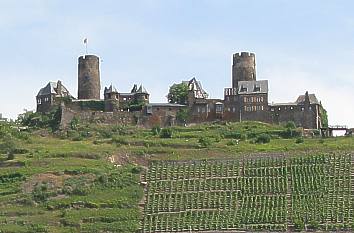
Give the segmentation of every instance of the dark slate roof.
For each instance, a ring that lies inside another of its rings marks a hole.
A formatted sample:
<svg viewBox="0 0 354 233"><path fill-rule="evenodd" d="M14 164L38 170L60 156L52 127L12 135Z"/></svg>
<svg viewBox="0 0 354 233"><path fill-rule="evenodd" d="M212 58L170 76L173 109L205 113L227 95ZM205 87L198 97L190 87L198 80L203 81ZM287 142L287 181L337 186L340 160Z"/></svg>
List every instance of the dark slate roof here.
<svg viewBox="0 0 354 233"><path fill-rule="evenodd" d="M320 104L316 96L314 95L316 94L309 94L310 105L311 104ZM296 103L299 104L303 104L305 100L305 95L301 95L297 98Z"/></svg>
<svg viewBox="0 0 354 233"><path fill-rule="evenodd" d="M117 89L111 84L110 87L106 88L108 87L105 87L104 94L114 93L118 93Z"/></svg>
<svg viewBox="0 0 354 233"><path fill-rule="evenodd" d="M268 93L268 80L262 80L258 81L239 81L238 84L238 94L247 94L264 93Z"/></svg>
<svg viewBox="0 0 354 233"><path fill-rule="evenodd" d="M57 93L57 86L58 82L49 82L45 87L41 88L37 95L38 96L44 96L52 94L54 95L71 96L69 92L65 86L63 84L62 87L62 91L61 93Z"/></svg>
<svg viewBox="0 0 354 233"><path fill-rule="evenodd" d="M177 104L173 103L149 103L151 104L147 104L147 106L158 107L186 107L186 105Z"/></svg>
<svg viewBox="0 0 354 233"><path fill-rule="evenodd" d="M140 85L140 86L136 92L137 93L141 93L148 94L147 90L142 86L144 85Z"/></svg>

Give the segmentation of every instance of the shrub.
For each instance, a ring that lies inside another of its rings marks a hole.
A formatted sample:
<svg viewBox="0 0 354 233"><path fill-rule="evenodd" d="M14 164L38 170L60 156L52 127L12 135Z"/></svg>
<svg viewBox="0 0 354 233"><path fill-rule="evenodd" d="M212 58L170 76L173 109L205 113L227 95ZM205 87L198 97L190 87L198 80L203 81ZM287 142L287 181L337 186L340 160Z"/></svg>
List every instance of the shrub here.
<svg viewBox="0 0 354 233"><path fill-rule="evenodd" d="M229 141L225 144L228 146L232 146L237 145L239 144L239 140L237 139L233 139Z"/></svg>
<svg viewBox="0 0 354 233"><path fill-rule="evenodd" d="M245 136L239 132L235 131L228 131L223 133L224 138L240 139L244 139Z"/></svg>
<svg viewBox="0 0 354 233"><path fill-rule="evenodd" d="M154 136L159 135L161 130L162 129L158 126L153 126L155 127L152 127L151 131Z"/></svg>
<svg viewBox="0 0 354 233"><path fill-rule="evenodd" d="M300 137L296 139L295 143L300 144L298 143L303 143L304 142L304 138L302 137Z"/></svg>
<svg viewBox="0 0 354 233"><path fill-rule="evenodd" d="M295 129L296 127L295 123L292 121L288 121L285 126L286 128L291 129Z"/></svg>
<svg viewBox="0 0 354 233"><path fill-rule="evenodd" d="M13 153L9 153L7 156L7 160L14 160L15 156Z"/></svg>
<svg viewBox="0 0 354 233"><path fill-rule="evenodd" d="M198 141L199 145L202 147L207 147L211 146L212 142L210 139L211 138L205 137L200 137Z"/></svg>
<svg viewBox="0 0 354 233"><path fill-rule="evenodd" d="M173 134L173 130L170 128L163 128L160 133L160 137L163 138L172 138Z"/></svg>
<svg viewBox="0 0 354 233"><path fill-rule="evenodd" d="M44 184L37 184L32 192L33 197L36 202L42 202L47 200L49 196L48 189L48 185L43 183Z"/></svg>
<svg viewBox="0 0 354 233"><path fill-rule="evenodd" d="M129 143L126 138L118 136L113 136L112 139L112 143L116 144L117 145L128 145Z"/></svg>
<svg viewBox="0 0 354 233"><path fill-rule="evenodd" d="M261 134L256 138L255 142L258 143L269 143L270 141L270 136L267 134L263 134L265 133Z"/></svg>

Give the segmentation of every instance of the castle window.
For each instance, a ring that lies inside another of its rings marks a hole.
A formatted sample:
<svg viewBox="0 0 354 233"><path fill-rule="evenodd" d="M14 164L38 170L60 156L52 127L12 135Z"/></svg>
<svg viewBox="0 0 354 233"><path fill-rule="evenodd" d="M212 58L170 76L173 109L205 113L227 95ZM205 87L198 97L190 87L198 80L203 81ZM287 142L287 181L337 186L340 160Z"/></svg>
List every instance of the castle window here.
<svg viewBox="0 0 354 233"><path fill-rule="evenodd" d="M41 99L39 98L38 97L37 102L40 106L41 102Z"/></svg>
<svg viewBox="0 0 354 233"><path fill-rule="evenodd" d="M261 110L263 111L264 110L264 106L261 106Z"/></svg>
<svg viewBox="0 0 354 233"><path fill-rule="evenodd" d="M200 107L197 107L197 112L200 113Z"/></svg>
<svg viewBox="0 0 354 233"><path fill-rule="evenodd" d="M254 88L254 92L259 92L260 90L260 86L259 85L255 85Z"/></svg>
<svg viewBox="0 0 354 233"><path fill-rule="evenodd" d="M264 101L263 97L260 97L260 101L263 102Z"/></svg>
<svg viewBox="0 0 354 233"><path fill-rule="evenodd" d="M234 108L233 106L232 111L235 112L236 110L235 106Z"/></svg>
<svg viewBox="0 0 354 233"><path fill-rule="evenodd" d="M304 111L304 107L301 107L301 111Z"/></svg>
<svg viewBox="0 0 354 233"><path fill-rule="evenodd" d="M279 106L278 110L280 111L281 109Z"/></svg>
<svg viewBox="0 0 354 233"><path fill-rule="evenodd" d="M293 107L290 107L291 110L293 110Z"/></svg>
<svg viewBox="0 0 354 233"><path fill-rule="evenodd" d="M227 96L226 99L228 101L231 99Z"/></svg>
<svg viewBox="0 0 354 233"><path fill-rule="evenodd" d="M274 108L271 108L272 113L274 110Z"/></svg>
<svg viewBox="0 0 354 233"><path fill-rule="evenodd" d="M247 92L247 87L241 86L240 92Z"/></svg>
<svg viewBox="0 0 354 233"><path fill-rule="evenodd" d="M247 98L245 96L244 98L244 102L247 102Z"/></svg>

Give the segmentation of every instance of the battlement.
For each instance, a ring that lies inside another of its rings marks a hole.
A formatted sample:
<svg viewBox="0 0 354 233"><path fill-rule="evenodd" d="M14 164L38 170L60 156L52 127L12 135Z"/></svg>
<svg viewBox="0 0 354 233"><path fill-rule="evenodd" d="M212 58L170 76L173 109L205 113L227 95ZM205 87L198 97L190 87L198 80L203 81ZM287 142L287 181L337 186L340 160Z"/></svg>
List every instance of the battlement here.
<svg viewBox="0 0 354 233"><path fill-rule="evenodd" d="M88 60L97 60L100 58L98 56L94 55L84 55L79 57L79 61Z"/></svg>
<svg viewBox="0 0 354 233"><path fill-rule="evenodd" d="M240 52L242 53L237 53L233 54L233 58L235 59L236 58L246 58L248 57L255 58L255 53L245 52Z"/></svg>

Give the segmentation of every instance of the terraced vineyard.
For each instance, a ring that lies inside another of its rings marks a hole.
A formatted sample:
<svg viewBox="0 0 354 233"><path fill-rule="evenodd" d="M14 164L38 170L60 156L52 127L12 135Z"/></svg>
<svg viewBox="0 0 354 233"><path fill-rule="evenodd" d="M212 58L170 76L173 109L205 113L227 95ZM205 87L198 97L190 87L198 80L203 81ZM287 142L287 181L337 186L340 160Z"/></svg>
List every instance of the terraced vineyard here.
<svg viewBox="0 0 354 233"><path fill-rule="evenodd" d="M146 175L147 188L144 209L143 232L173 232L206 231L237 231L241 230L254 231L338 230L354 230L353 218L354 214L354 193L353 168L354 160L351 154L329 154L301 157L284 158L278 157L232 160L213 160L174 162L157 161L150 164L148 173Z"/></svg>

